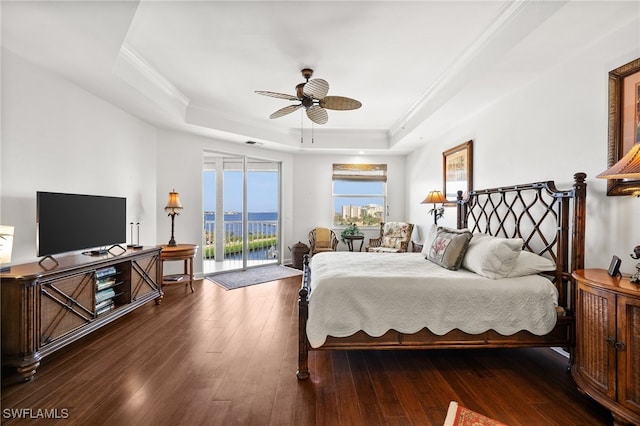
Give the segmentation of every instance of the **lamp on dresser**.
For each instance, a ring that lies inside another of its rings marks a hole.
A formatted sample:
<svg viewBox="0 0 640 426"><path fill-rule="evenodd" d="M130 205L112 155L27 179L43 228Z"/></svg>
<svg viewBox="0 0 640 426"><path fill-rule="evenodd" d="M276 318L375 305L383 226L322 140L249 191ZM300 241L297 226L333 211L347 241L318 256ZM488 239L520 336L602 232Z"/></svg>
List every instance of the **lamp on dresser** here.
<svg viewBox="0 0 640 426"><path fill-rule="evenodd" d="M444 215L444 208L442 204L439 209L436 205L438 203L446 203L447 201L444 195L441 191L435 190L429 192L426 197L420 204L433 204L433 208L429 210L429 214L433 214L434 218L434 224L438 225L437 224L438 219Z"/></svg>
<svg viewBox="0 0 640 426"><path fill-rule="evenodd" d="M174 189L169 195L168 201L166 207L165 205L165 210L171 218L171 237L168 246L173 247L177 246L174 236L174 221L175 217L183 208L180 201L178 193Z"/></svg>
<svg viewBox="0 0 640 426"><path fill-rule="evenodd" d="M620 160L608 169L596 176L599 178L608 179L625 179L640 180L640 142L636 142L632 147ZM640 262L636 266L636 273L631 277L630 282L636 284L640 284ZM630 255L633 259L640 259L640 244L634 248L634 253ZM631 195L640 198L640 182L639 187L631 193Z"/></svg>

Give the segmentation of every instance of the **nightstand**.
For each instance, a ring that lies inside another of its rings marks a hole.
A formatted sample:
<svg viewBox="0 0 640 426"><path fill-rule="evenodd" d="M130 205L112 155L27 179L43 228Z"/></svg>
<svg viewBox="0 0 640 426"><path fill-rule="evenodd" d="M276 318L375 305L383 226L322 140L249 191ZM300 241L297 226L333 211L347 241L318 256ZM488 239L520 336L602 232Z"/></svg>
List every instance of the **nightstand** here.
<svg viewBox="0 0 640 426"><path fill-rule="evenodd" d="M174 246L161 245L161 280L162 286L173 284L180 282L185 282L185 285L189 285L192 292L194 292L193 283L193 262L198 246L194 244L178 244ZM184 273L164 276L164 261L184 261L184 267L183 272Z"/></svg>
<svg viewBox="0 0 640 426"><path fill-rule="evenodd" d="M611 277L605 269L587 269L575 271L572 275L577 282L576 327L576 344L575 363L572 369L572 375L579 388L586 394L611 411L616 425L629 424L640 424L640 345L640 286L630 283L630 278Z"/></svg>
<svg viewBox="0 0 640 426"><path fill-rule="evenodd" d="M412 247L413 247L412 251L415 252L419 253L421 252L423 248L423 244L414 242L412 242Z"/></svg>

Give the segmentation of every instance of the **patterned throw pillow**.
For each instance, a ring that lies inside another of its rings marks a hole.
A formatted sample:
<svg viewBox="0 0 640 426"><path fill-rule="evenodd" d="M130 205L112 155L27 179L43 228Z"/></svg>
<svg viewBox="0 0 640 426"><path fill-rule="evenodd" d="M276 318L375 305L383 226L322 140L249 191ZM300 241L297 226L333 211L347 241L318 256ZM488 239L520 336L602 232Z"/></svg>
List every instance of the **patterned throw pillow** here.
<svg viewBox="0 0 640 426"><path fill-rule="evenodd" d="M467 230L458 230L442 227L438 227L435 237L426 255L426 259L447 269L454 270L458 270L461 264L472 236L471 232Z"/></svg>

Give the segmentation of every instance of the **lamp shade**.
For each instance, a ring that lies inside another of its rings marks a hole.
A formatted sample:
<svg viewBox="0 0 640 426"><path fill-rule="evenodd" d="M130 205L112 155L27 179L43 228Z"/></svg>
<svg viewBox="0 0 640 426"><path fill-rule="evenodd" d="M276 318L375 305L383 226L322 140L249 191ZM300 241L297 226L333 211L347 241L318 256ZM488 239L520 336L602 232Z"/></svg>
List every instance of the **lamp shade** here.
<svg viewBox="0 0 640 426"><path fill-rule="evenodd" d="M611 167L598 175L597 176L598 178L611 179L640 179L640 141L639 143L634 144L624 157Z"/></svg>
<svg viewBox="0 0 640 426"><path fill-rule="evenodd" d="M435 191L430 191L427 195L425 199L420 203L423 204L428 204L433 203L431 204L440 203L445 203L448 201L447 200L442 192L437 190Z"/></svg>
<svg viewBox="0 0 640 426"><path fill-rule="evenodd" d="M179 198L179 194L173 190L173 191L169 193L169 196L167 204L165 207L165 211L172 211L179 210L183 209Z"/></svg>

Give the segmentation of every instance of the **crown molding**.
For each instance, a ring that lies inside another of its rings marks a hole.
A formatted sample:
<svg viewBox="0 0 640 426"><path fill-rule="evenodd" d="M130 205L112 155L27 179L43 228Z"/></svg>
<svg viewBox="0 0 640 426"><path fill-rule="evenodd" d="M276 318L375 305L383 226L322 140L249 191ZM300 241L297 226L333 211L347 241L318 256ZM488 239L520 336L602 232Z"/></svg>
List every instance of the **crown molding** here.
<svg viewBox="0 0 640 426"><path fill-rule="evenodd" d="M520 42L526 35L567 3L567 1L551 2L545 2L541 5L538 0L522 0L524 1L505 2L493 22L453 63L446 72L437 79L420 97L389 129L390 142L392 146L406 136L450 99L462 90L465 83L502 57L504 52ZM530 8L535 8L537 13L531 14L523 14Z"/></svg>
<svg viewBox="0 0 640 426"><path fill-rule="evenodd" d="M190 103L190 99L186 96L174 85L150 64L125 41L121 46L118 56L120 64L127 64L131 70L135 71L136 76L133 76L131 72L125 72L121 66L115 65L114 72L130 84L149 96L149 88L157 89L165 100L176 105L181 110L185 110ZM152 98L157 98L160 96L157 92Z"/></svg>

